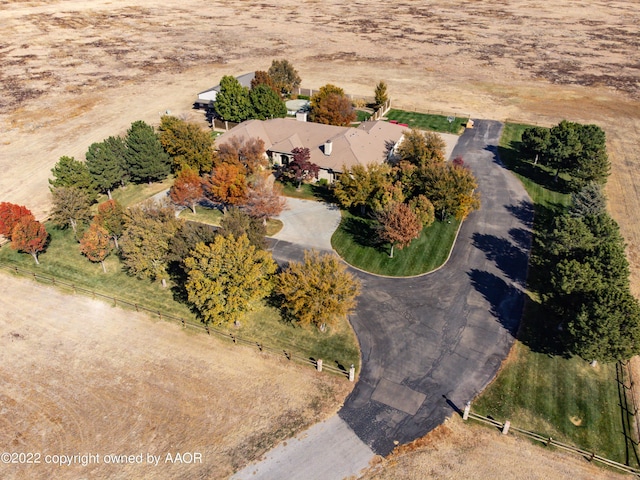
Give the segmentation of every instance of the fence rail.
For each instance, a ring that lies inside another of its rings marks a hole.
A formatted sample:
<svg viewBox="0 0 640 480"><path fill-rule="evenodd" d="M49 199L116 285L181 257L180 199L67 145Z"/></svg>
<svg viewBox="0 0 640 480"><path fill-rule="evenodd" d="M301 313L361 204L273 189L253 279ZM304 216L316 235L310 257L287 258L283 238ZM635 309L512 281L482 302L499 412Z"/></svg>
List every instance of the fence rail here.
<svg viewBox="0 0 640 480"><path fill-rule="evenodd" d="M464 410L463 419L471 418L475 420L495 427L501 430L504 435L514 431L535 441L542 443L546 446L554 446L564 450L581 456L590 461L595 461L608 466L634 475L640 477L640 469L634 468L624 464L608 459L597 454L556 440L549 436L545 436L512 426L509 421L500 422L490 418L479 415L470 411L470 404L468 403Z"/></svg>
<svg viewBox="0 0 640 480"><path fill-rule="evenodd" d="M35 280L46 281L57 287L64 287L72 289L74 293L79 293L113 302L114 306L124 306L134 309L138 312L143 312L156 316L161 320L172 321L180 324L185 328L190 328L205 332L209 335L214 335L231 341L235 344L240 344L257 348L259 351L286 358L288 360L312 366L320 371L325 371L342 376L347 377L350 381L354 380L355 368L352 364L350 368L323 364L322 359L316 359L307 357L292 349L272 346L254 339L248 339L230 332L162 312L137 303L121 299L92 290L48 276L14 266L0 263L0 267L13 273L31 277Z"/></svg>

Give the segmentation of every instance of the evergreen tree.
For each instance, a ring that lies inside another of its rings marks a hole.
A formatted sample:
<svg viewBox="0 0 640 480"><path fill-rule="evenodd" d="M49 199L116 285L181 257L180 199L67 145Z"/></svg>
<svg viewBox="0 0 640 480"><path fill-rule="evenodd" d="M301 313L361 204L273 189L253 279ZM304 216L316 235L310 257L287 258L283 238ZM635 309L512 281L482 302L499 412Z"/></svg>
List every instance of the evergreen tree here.
<svg viewBox="0 0 640 480"><path fill-rule="evenodd" d="M545 162L548 151L550 138L550 131L548 128L540 127L531 127L524 130L521 139L520 151L526 158L534 158L534 164L537 164L540 159L544 164Z"/></svg>
<svg viewBox="0 0 640 480"><path fill-rule="evenodd" d="M252 111L251 118L262 120L273 118L284 118L287 114L287 109L285 104L279 95L272 90L268 85L258 85L249 92L249 96L253 112Z"/></svg>
<svg viewBox="0 0 640 480"><path fill-rule="evenodd" d="M606 288L598 290L588 297L576 312L572 315L567 323L567 329L570 336L570 347L572 351L586 360L599 360L605 362L610 362L630 359L640 353L640 306L637 300L627 289L613 288Z"/></svg>
<svg viewBox="0 0 640 480"><path fill-rule="evenodd" d="M97 198L96 184L87 166L84 162L77 161L72 157L62 156L51 171L54 178L49 180L51 190L58 187L73 187L82 190L88 195L92 202Z"/></svg>
<svg viewBox="0 0 640 480"><path fill-rule="evenodd" d="M591 182L579 191L572 194L572 204L569 210L569 215L576 217L581 217L589 215L598 215L606 210L606 198L599 184Z"/></svg>
<svg viewBox="0 0 640 480"><path fill-rule="evenodd" d="M164 150L156 134L151 126L142 121L137 121L132 123L126 137L127 151L127 162L132 181L138 183L158 181L167 177L171 170L171 164L169 156Z"/></svg>
<svg viewBox="0 0 640 480"><path fill-rule="evenodd" d="M251 117L252 111L252 107L248 89L242 86L237 79L232 76L224 76L220 82L220 90L217 94L214 106L216 112L219 117L225 120L239 123Z"/></svg>
<svg viewBox="0 0 640 480"><path fill-rule="evenodd" d="M379 108L386 104L388 100L387 87L386 83L383 81L381 81L376 85L374 93L375 103L376 108Z"/></svg>
<svg viewBox="0 0 640 480"><path fill-rule="evenodd" d="M86 154L86 165L94 181L102 192L106 192L110 200L111 198L111 191L118 185L124 185L127 177L126 164L126 143L123 138L111 136L102 142L94 143L90 146Z"/></svg>

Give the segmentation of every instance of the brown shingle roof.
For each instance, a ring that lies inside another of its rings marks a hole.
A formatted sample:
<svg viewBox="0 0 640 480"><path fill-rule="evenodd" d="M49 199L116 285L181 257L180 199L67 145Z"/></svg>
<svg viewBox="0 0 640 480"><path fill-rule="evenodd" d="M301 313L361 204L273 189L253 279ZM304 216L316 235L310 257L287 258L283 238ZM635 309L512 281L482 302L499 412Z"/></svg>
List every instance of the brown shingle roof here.
<svg viewBox="0 0 640 480"><path fill-rule="evenodd" d="M364 122L357 128L349 127L341 127L279 118L265 121L249 120L242 123L217 138L216 142L223 143L233 137L238 137L244 140L255 137L260 138L264 141L266 150L287 153L296 147L308 147L311 154L311 161L324 169L330 169L342 172L343 166L366 165L373 163L382 163L386 160L389 149L401 139L405 128L384 121ZM324 145L329 139L332 143L332 155L324 155Z"/></svg>

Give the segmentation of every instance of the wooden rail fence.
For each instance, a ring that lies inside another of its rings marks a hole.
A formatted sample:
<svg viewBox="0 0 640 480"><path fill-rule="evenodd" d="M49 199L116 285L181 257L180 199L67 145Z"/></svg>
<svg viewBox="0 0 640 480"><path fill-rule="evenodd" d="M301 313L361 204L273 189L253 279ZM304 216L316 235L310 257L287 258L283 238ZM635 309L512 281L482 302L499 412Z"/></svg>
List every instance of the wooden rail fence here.
<svg viewBox="0 0 640 480"><path fill-rule="evenodd" d="M337 366L323 363L322 359L316 359L304 356L291 347L283 348L270 346L258 340L246 338L230 332L182 318L147 307L142 304L120 299L114 296L104 294L52 277L40 274L14 266L0 263L0 268L4 269L16 274L31 277L35 280L47 282L57 287L64 287L70 289L75 293L79 293L90 296L94 299L98 298L110 301L115 306L126 307L156 316L161 320L170 321L181 324L185 328L190 328L205 332L209 335L214 335L231 341L235 344L250 346L259 350L259 351L286 358L288 360L312 366L319 371L327 371L347 378L353 382L355 378L355 368L352 364L349 369L336 361Z"/></svg>
<svg viewBox="0 0 640 480"><path fill-rule="evenodd" d="M547 446L554 446L561 449L581 456L589 461L594 461L625 472L640 477L640 469L635 468L603 457L597 454L559 441L552 438L512 426L510 421L500 422L490 418L479 415L470 411L470 403L467 403L463 415L465 421L470 418L475 420L495 427L501 430L505 435L513 431L518 433L528 438L541 443Z"/></svg>

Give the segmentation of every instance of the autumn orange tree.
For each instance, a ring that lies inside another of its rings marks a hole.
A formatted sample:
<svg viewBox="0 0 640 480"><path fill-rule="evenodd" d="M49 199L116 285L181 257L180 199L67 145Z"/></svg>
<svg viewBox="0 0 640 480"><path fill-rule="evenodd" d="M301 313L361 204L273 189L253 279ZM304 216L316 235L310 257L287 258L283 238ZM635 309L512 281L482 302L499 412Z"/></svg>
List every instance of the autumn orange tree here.
<svg viewBox="0 0 640 480"><path fill-rule="evenodd" d="M93 221L90 226L81 239L80 244L81 253L85 255L91 262L99 262L101 265L104 273L106 273L106 268L104 262L105 258L110 254L110 236L108 231L97 222Z"/></svg>
<svg viewBox="0 0 640 480"><path fill-rule="evenodd" d="M264 85L268 87L274 91L274 92L280 96L281 93L279 88L276 85L273 79L268 72L264 71L255 71L254 77L251 81L251 89L253 89L260 85Z"/></svg>
<svg viewBox="0 0 640 480"><path fill-rule="evenodd" d="M115 200L108 200L98 205L98 212L93 221L100 224L109 234L114 243L115 248L119 249L118 239L124 231L126 218L124 209L120 203Z"/></svg>
<svg viewBox="0 0 640 480"><path fill-rule="evenodd" d="M391 243L390 257L393 258L394 246L400 250L409 245L411 241L418 237L422 230L422 226L418 218L408 205L403 203L393 203L386 209L377 214L377 219L379 223L378 230L378 235L381 240Z"/></svg>
<svg viewBox="0 0 640 480"><path fill-rule="evenodd" d="M0 234L11 240L13 229L22 217L33 217L32 213L27 207L7 202L0 202Z"/></svg>
<svg viewBox="0 0 640 480"><path fill-rule="evenodd" d="M233 137L227 141L218 145L217 156L214 167L218 167L221 163L236 164L243 166L247 173L251 175L259 171L267 165L268 161L265 155L265 145L263 140L259 138L251 138L244 140L237 137Z"/></svg>
<svg viewBox="0 0 640 480"><path fill-rule="evenodd" d="M38 254L44 250L49 236L43 224L38 221L31 215L27 215L21 217L14 226L11 236L11 247L16 250L31 254L38 265L39 263Z"/></svg>
<svg viewBox="0 0 640 480"><path fill-rule="evenodd" d="M328 84L320 88L319 92L312 96L310 103L310 121L317 123L341 126L348 126L355 120L357 116L351 102L346 96L343 89L332 84Z"/></svg>
<svg viewBox="0 0 640 480"><path fill-rule="evenodd" d="M198 174L197 170L193 169L188 166L183 166L169 192L170 199L179 206L187 206L191 208L194 214L196 214L196 206L203 196L202 180Z"/></svg>
<svg viewBox="0 0 640 480"><path fill-rule="evenodd" d="M209 178L204 181L204 192L207 197L226 206L229 205L238 205L245 202L247 191L247 184L244 169L241 165L225 163L223 163L214 168L213 172Z"/></svg>

